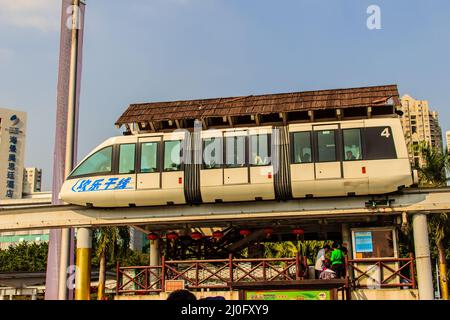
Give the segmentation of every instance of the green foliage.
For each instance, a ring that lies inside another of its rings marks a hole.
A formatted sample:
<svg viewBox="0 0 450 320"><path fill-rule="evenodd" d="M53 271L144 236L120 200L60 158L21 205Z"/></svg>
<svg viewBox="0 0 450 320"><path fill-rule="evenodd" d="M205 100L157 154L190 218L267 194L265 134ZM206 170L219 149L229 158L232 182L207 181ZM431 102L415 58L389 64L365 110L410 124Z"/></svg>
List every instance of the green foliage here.
<svg viewBox="0 0 450 320"><path fill-rule="evenodd" d="M48 243L32 243L22 242L14 246L10 246L7 250L0 250L0 272L45 272L46 270L48 250ZM126 249L115 249L118 251L110 250L107 259L107 270L114 271L116 267L117 261L119 258L121 266L140 266L149 264L149 254L141 253L132 250L127 247ZM99 259L94 249L91 266L93 270L97 270L99 265ZM124 245L127 242L125 238Z"/></svg>
<svg viewBox="0 0 450 320"><path fill-rule="evenodd" d="M418 145L413 147L413 151L419 153L422 157L426 165L420 166L415 166L414 169L418 170L420 182L420 185L426 187L438 187L445 186L447 181L446 176L446 169L448 169L450 164L448 151L442 152L438 149L432 147L426 143L422 143Z"/></svg>
<svg viewBox="0 0 450 320"><path fill-rule="evenodd" d="M48 243L39 243L41 244L22 242L15 246L11 246L6 250L0 250L0 272L45 272L46 270L48 247Z"/></svg>
<svg viewBox="0 0 450 320"><path fill-rule="evenodd" d="M421 143L412 150L420 153L425 162L423 166L414 168L419 171L420 186L427 187L442 187L447 185L446 170L450 170L450 156L447 150L443 152L430 146L426 143ZM450 262L450 251L449 247L450 239L450 217L448 213L443 212L441 213L434 213L429 215L429 230L431 246L430 247L433 260L437 259L438 255L438 244L441 243L444 245L447 264Z"/></svg>
<svg viewBox="0 0 450 320"><path fill-rule="evenodd" d="M147 253L142 253L129 249L127 255L120 262L122 266L144 266L149 265L149 254Z"/></svg>
<svg viewBox="0 0 450 320"><path fill-rule="evenodd" d="M129 248L130 240L130 232L128 227L103 227L95 230L93 239L94 241L93 246L97 256L100 256L101 254L105 254L108 260L114 260L119 259L125 257L128 252Z"/></svg>
<svg viewBox="0 0 450 320"><path fill-rule="evenodd" d="M314 263L318 252L323 246L327 244L331 245L331 242L327 241L307 240L301 240L297 241L271 242L264 243L264 258L286 258L295 257L297 253L308 258L308 263L310 264Z"/></svg>

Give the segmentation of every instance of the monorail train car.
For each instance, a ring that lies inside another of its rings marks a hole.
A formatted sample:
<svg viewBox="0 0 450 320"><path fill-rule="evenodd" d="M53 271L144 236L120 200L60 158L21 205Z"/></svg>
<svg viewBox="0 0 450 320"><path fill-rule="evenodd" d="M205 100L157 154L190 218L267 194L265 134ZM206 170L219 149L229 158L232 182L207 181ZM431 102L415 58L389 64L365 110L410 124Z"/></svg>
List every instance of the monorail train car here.
<svg viewBox="0 0 450 320"><path fill-rule="evenodd" d="M414 184L406 145L400 121L397 117L313 123L301 123L278 127L273 126L207 130L196 132L181 131L132 135L110 138L93 150L68 176L60 192L60 198L67 203L99 207L118 207L246 201L358 195L376 195L390 193Z"/></svg>

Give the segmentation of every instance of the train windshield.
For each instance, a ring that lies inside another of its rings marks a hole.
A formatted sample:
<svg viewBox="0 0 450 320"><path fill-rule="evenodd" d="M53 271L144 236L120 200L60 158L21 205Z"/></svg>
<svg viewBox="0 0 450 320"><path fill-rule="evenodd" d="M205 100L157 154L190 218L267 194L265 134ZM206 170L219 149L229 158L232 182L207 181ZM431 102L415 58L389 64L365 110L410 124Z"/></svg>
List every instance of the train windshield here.
<svg viewBox="0 0 450 320"><path fill-rule="evenodd" d="M70 177L75 177L88 175L101 174L106 174L112 172L112 146L100 150L95 153L88 158L77 167L73 172Z"/></svg>

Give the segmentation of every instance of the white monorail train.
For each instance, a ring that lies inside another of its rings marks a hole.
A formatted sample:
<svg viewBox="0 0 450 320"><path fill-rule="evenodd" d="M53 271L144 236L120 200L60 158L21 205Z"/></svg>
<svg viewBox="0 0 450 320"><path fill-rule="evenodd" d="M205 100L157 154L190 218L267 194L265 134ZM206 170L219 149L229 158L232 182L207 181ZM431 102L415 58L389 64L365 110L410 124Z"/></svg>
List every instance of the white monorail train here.
<svg viewBox="0 0 450 320"><path fill-rule="evenodd" d="M414 184L406 145L400 121L397 117L315 123L290 124L284 127L256 127L208 130L197 132L150 133L110 138L96 148L72 171L62 187L60 198L67 203L99 207L151 206L155 205L265 200L356 195L376 195L390 193Z"/></svg>

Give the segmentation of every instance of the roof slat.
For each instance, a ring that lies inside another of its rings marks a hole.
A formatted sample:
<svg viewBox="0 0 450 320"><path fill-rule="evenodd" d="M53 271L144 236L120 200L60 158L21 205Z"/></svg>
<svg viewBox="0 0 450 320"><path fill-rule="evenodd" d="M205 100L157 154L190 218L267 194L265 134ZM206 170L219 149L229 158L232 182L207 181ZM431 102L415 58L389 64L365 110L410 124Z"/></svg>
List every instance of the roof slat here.
<svg viewBox="0 0 450 320"><path fill-rule="evenodd" d="M272 113L329 109L376 106L380 106L380 101L386 101L392 97L395 106L400 106L400 100L397 85L380 86L300 92L221 98L189 100L183 101L155 102L151 103L131 104L128 108L120 117L115 124L120 125L141 122L172 120L197 119L208 117L236 116Z"/></svg>

